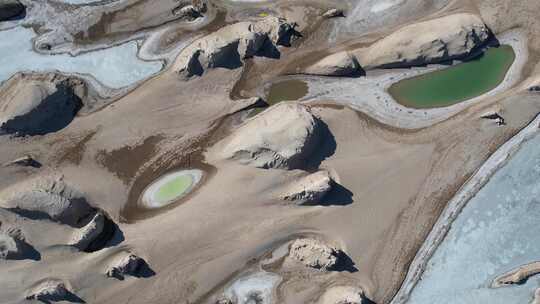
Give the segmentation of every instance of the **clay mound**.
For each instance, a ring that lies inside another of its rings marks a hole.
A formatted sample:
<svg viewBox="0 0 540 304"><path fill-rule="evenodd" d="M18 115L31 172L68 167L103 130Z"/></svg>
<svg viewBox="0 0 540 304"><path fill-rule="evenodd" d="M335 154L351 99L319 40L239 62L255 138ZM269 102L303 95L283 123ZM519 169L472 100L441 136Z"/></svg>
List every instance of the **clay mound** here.
<svg viewBox="0 0 540 304"><path fill-rule="evenodd" d="M21 260L25 259L36 260L40 260L41 256L39 252L34 249L31 245L27 243L23 234L21 230L13 227L9 229L0 232L0 259L7 260Z"/></svg>
<svg viewBox="0 0 540 304"><path fill-rule="evenodd" d="M293 242L290 247L288 259L298 262L304 265L304 266L324 271L333 269L338 264L338 258L340 254L339 250L326 244L319 240L311 238L304 238L302 239L298 239Z"/></svg>
<svg viewBox="0 0 540 304"><path fill-rule="evenodd" d="M74 118L83 105L81 99L76 93L74 87L76 86L71 80L67 79L61 80L52 78L50 83L22 75L18 75L9 81L6 85L2 87L2 93L0 93L0 130L6 133L22 136L29 135L41 135L57 131L66 127Z"/></svg>
<svg viewBox="0 0 540 304"><path fill-rule="evenodd" d="M103 247L110 238L110 231L111 221L104 216L101 212L97 212L87 225L77 230L74 234L72 238L71 245L78 248L79 250L84 251L90 252L95 251Z"/></svg>
<svg viewBox="0 0 540 304"><path fill-rule="evenodd" d="M0 193L0 207L7 209L26 217L34 219L48 218L71 226L78 227L83 220L95 212L95 211L88 203L82 194L68 186L62 179L37 178L32 180L26 181L11 187Z"/></svg>
<svg viewBox="0 0 540 304"><path fill-rule="evenodd" d="M372 302L367 300L362 289L357 287L349 286L336 286L327 290L321 297L318 302L320 304L367 304Z"/></svg>
<svg viewBox="0 0 540 304"><path fill-rule="evenodd" d="M26 298L28 300L34 300L41 301L45 303L63 301L79 302L80 303L84 302L72 293L67 286L65 282L59 279L46 279L37 283L31 288L28 290Z"/></svg>
<svg viewBox="0 0 540 304"><path fill-rule="evenodd" d="M331 190L333 182L328 172L324 170L322 170L306 176L297 181L287 189L287 191L282 195L282 199L293 202L299 205L319 203L324 196Z"/></svg>
<svg viewBox="0 0 540 304"><path fill-rule="evenodd" d="M375 43L365 50L354 53L364 69L371 69L379 67L387 68L400 67L407 67L432 63L436 63L466 56L470 54L473 50L482 45L490 38L490 32L479 16L467 13L460 13L406 26Z"/></svg>
<svg viewBox="0 0 540 304"><path fill-rule="evenodd" d="M265 169L272 168L294 169L301 168L315 149L319 141L318 120L314 117L306 106L296 103L279 103L249 120L221 142L210 152L210 158L225 159L231 159L241 164Z"/></svg>
<svg viewBox="0 0 540 304"><path fill-rule="evenodd" d="M123 281L126 275L137 277L146 276L145 272L151 271L144 260L134 254L127 252L121 254L114 260L106 271L106 275L109 277L118 279Z"/></svg>
<svg viewBox="0 0 540 304"><path fill-rule="evenodd" d="M361 68L356 58L347 52L343 51L328 56L322 59L309 67L305 69L304 73L306 74L326 76L361 76L364 72Z"/></svg>
<svg viewBox="0 0 540 304"><path fill-rule="evenodd" d="M242 60L263 52L263 48L267 48L269 52L276 51L275 47L278 45L289 45L291 37L296 33L293 26L284 19L270 16L258 22L240 22L225 27L215 32L196 41L181 52L174 65L173 69L183 76L188 77L195 75L202 75L205 69L221 67L233 69L242 65Z"/></svg>
<svg viewBox="0 0 540 304"><path fill-rule="evenodd" d="M21 249L16 239L9 235L5 233L0 233L0 259L13 259L17 258L22 255Z"/></svg>
<svg viewBox="0 0 540 304"><path fill-rule="evenodd" d="M3 21L12 19L24 14L24 13L26 9L24 5L18 0L0 0L0 21Z"/></svg>

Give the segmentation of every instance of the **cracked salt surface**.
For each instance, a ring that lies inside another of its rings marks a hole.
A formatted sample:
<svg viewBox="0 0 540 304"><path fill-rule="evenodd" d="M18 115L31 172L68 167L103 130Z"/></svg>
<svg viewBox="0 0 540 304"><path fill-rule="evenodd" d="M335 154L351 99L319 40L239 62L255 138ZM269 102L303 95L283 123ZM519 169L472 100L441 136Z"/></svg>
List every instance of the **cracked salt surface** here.
<svg viewBox="0 0 540 304"><path fill-rule="evenodd" d="M540 260L540 227L536 224L540 216L540 201L538 197L540 190L540 135L536 135L522 146L510 161L494 175L491 179L469 202L454 222L448 234L431 259L421 279L413 290L410 299L407 303L415 304L430 303L460 303L465 304L488 303L492 304L529 303L532 299L535 290L540 284L540 276L532 277L525 284L495 289L489 288L492 280L497 276L521 265Z"/></svg>
<svg viewBox="0 0 540 304"><path fill-rule="evenodd" d="M280 279L278 275L266 272L259 272L236 280L231 286L226 289L224 295L235 303L238 304L252 304L250 303L269 304L274 303L273 296L274 287L279 283Z"/></svg>
<svg viewBox="0 0 540 304"><path fill-rule="evenodd" d="M35 36L34 30L21 27L17 27L0 32L0 83L8 79L15 74L22 71L47 72L59 71L64 73L73 74L91 75L98 81L107 87L115 89L129 86L148 78L161 70L163 66L162 62L158 61L149 62L140 60L137 56L138 48L136 42L130 42L117 46L80 55L74 57L67 54L53 55L46 55L35 52L32 47L32 40Z"/></svg>

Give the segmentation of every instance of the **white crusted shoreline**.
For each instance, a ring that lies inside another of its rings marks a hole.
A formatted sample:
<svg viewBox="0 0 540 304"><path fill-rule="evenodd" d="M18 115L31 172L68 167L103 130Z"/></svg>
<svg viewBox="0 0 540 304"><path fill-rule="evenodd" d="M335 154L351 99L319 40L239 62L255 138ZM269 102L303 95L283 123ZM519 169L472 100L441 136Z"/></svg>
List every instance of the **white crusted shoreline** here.
<svg viewBox="0 0 540 304"><path fill-rule="evenodd" d="M198 184L201 180L203 176L203 171L196 169L191 170L183 170L171 173L166 175L159 178L151 184L144 190L143 195L140 201L140 206L144 208L150 209L154 209L163 207L168 205L184 197L190 193ZM172 180L181 176L189 176L191 179L191 185L183 192L173 199L164 202L160 202L154 198L159 189Z"/></svg>
<svg viewBox="0 0 540 304"><path fill-rule="evenodd" d="M391 302L391 304L403 304L407 302L411 293L421 277L430 259L444 239L452 224L470 199L480 190L499 169L503 167L512 156L518 151L522 144L539 132L540 122L540 114L538 114L532 122L498 149L480 168L461 188L459 191L449 202L421 247L411 264L406 277L400 289Z"/></svg>
<svg viewBox="0 0 540 304"><path fill-rule="evenodd" d="M466 108L483 100L501 93L517 85L520 80L522 71L528 59L528 48L525 34L519 30L512 30L498 36L500 43L509 45L513 48L516 57L502 82L494 89L481 95L463 102L445 108L421 109L408 108L397 103L387 91L391 85L401 80L434 71L446 67L442 65L431 65L427 67L393 70L387 71L356 79L352 78L306 77L297 77L306 81L309 87L308 93L301 101L326 101L330 100L349 105L354 108L365 113L383 123L392 126L405 129L414 129L427 127L445 120Z"/></svg>

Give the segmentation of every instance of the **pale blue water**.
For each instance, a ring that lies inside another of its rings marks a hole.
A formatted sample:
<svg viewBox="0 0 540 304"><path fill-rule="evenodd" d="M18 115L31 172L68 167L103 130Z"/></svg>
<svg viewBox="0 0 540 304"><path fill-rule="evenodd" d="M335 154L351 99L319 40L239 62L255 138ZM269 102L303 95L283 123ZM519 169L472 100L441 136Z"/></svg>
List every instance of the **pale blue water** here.
<svg viewBox="0 0 540 304"><path fill-rule="evenodd" d="M158 61L148 62L138 59L137 54L138 50L135 41L106 49L87 53L74 57L67 54L55 55L43 55L33 51L31 39L35 37L33 30L21 27L16 27L10 30L0 31L0 83L6 80L14 74L21 71L51 72L57 70L61 72L87 74L92 75L103 84L111 88L119 88L131 85L153 75L162 69L163 64Z"/></svg>
<svg viewBox="0 0 540 304"><path fill-rule="evenodd" d="M524 285L492 289L488 288L494 277L523 264L540 260L540 136L536 136L526 142L506 166L499 170L466 206L453 224L447 236L432 258L421 280L411 294L409 304L443 304L448 303L457 304L507 304L530 303L536 288L540 287L540 277L533 277Z"/></svg>

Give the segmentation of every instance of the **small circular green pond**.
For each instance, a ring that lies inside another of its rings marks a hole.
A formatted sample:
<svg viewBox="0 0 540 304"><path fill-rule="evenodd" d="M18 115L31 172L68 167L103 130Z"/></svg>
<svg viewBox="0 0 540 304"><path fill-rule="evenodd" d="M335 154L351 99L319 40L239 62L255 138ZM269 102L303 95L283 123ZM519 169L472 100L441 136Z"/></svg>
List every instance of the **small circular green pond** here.
<svg viewBox="0 0 540 304"><path fill-rule="evenodd" d="M433 108L449 106L481 95L495 88L503 81L515 58L515 54L511 46L507 45L494 48L490 48L481 55L475 58L444 69L400 81L392 85L388 91L397 102L407 107L414 108Z"/></svg>
<svg viewBox="0 0 540 304"><path fill-rule="evenodd" d="M184 197L192 191L202 178L203 172L200 170L193 169L195 170L184 170L171 173L161 177L148 186L143 193L140 203L142 208L152 209L164 207Z"/></svg>

